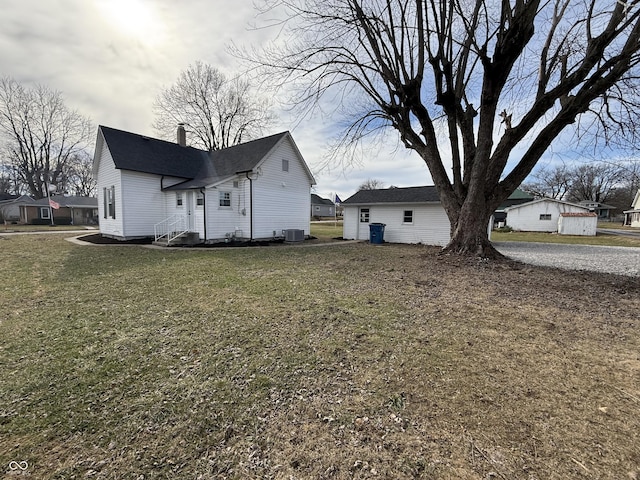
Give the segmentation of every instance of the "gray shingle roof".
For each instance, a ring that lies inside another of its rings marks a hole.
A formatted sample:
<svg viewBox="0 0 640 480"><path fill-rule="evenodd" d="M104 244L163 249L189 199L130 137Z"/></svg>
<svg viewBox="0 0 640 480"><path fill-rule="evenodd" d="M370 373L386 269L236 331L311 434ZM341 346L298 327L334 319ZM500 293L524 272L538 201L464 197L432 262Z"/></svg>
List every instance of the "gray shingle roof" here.
<svg viewBox="0 0 640 480"><path fill-rule="evenodd" d="M316 194L311 194L311 203L315 205L328 205L333 206L334 204L331 200L323 198Z"/></svg>
<svg viewBox="0 0 640 480"><path fill-rule="evenodd" d="M52 195L51 199L60 204L61 207L86 208L98 208L97 198L93 197L75 196ZM45 206L49 205L49 199L45 197L41 199L32 201L32 205L41 206Z"/></svg>
<svg viewBox="0 0 640 480"><path fill-rule="evenodd" d="M395 188L372 190L360 190L343 202L343 204L366 204L389 203L430 203L441 202L435 186L421 186L419 187Z"/></svg>
<svg viewBox="0 0 640 480"><path fill-rule="evenodd" d="M183 178L187 180L169 189L196 188L211 184L240 172L251 171L265 156L288 132L284 132L244 143L221 150L209 152L191 147L183 147L175 143L143 136L106 127L100 126L116 168L154 174Z"/></svg>

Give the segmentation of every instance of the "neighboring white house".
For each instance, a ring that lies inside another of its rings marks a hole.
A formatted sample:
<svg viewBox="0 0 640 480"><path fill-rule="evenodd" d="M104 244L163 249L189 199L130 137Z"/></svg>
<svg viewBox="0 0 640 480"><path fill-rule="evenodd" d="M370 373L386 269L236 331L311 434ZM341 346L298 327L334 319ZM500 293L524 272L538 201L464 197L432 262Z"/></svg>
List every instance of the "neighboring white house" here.
<svg viewBox="0 0 640 480"><path fill-rule="evenodd" d="M544 198L509 207L505 209L507 215L506 220L507 225L515 230L524 231L553 232L557 232L561 213L590 213L589 208L574 204L553 199Z"/></svg>
<svg viewBox="0 0 640 480"><path fill-rule="evenodd" d="M100 230L103 235L119 239L150 237L163 230L183 230L196 233L200 241L214 242L232 238L246 240L281 238L285 230L303 230L305 235L310 234L310 190L315 181L289 131L234 146L223 150L209 152L185 146L184 130L179 128L178 135L179 143L173 143L106 127L101 125L98 130L93 168L93 173L97 183Z"/></svg>
<svg viewBox="0 0 640 480"><path fill-rule="evenodd" d="M361 190L343 202L343 238L365 240L369 239L371 223L385 223L384 241L389 242L446 246L450 239L450 223L434 186L421 186L423 187L395 188L376 190Z"/></svg>
<svg viewBox="0 0 640 480"><path fill-rule="evenodd" d="M636 194L633 201L631 210L624 211L625 218L624 225L640 228L640 188Z"/></svg>

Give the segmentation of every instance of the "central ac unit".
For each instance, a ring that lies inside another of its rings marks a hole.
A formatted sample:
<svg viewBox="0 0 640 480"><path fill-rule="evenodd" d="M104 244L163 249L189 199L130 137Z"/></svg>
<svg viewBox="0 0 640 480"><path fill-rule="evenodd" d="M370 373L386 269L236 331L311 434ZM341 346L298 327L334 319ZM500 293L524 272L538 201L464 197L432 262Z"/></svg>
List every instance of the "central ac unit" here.
<svg viewBox="0 0 640 480"><path fill-rule="evenodd" d="M300 242L304 241L304 230L296 229L288 229L284 231L285 235L285 242Z"/></svg>

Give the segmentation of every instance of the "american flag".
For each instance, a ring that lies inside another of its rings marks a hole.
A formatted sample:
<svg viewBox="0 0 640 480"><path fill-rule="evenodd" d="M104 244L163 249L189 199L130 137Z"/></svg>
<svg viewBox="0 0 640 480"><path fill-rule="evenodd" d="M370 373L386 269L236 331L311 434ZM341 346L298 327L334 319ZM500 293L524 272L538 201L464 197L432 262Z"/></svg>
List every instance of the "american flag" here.
<svg viewBox="0 0 640 480"><path fill-rule="evenodd" d="M49 199L49 204L51 208L55 209L59 209L60 207L59 203L57 202L56 202L50 198Z"/></svg>

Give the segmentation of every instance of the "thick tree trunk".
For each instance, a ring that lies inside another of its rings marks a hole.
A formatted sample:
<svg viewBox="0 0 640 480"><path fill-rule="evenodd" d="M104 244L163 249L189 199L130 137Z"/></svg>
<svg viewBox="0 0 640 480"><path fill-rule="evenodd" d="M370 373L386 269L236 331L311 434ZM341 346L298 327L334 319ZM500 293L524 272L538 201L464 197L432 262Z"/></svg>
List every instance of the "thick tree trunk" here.
<svg viewBox="0 0 640 480"><path fill-rule="evenodd" d="M496 260L505 258L493 246L488 237L488 226L492 211L483 213L474 212L469 209L462 209L458 217L458 221L452 224L452 228L451 239L448 245L442 251L443 254L455 254L467 256L474 256L479 258Z"/></svg>

